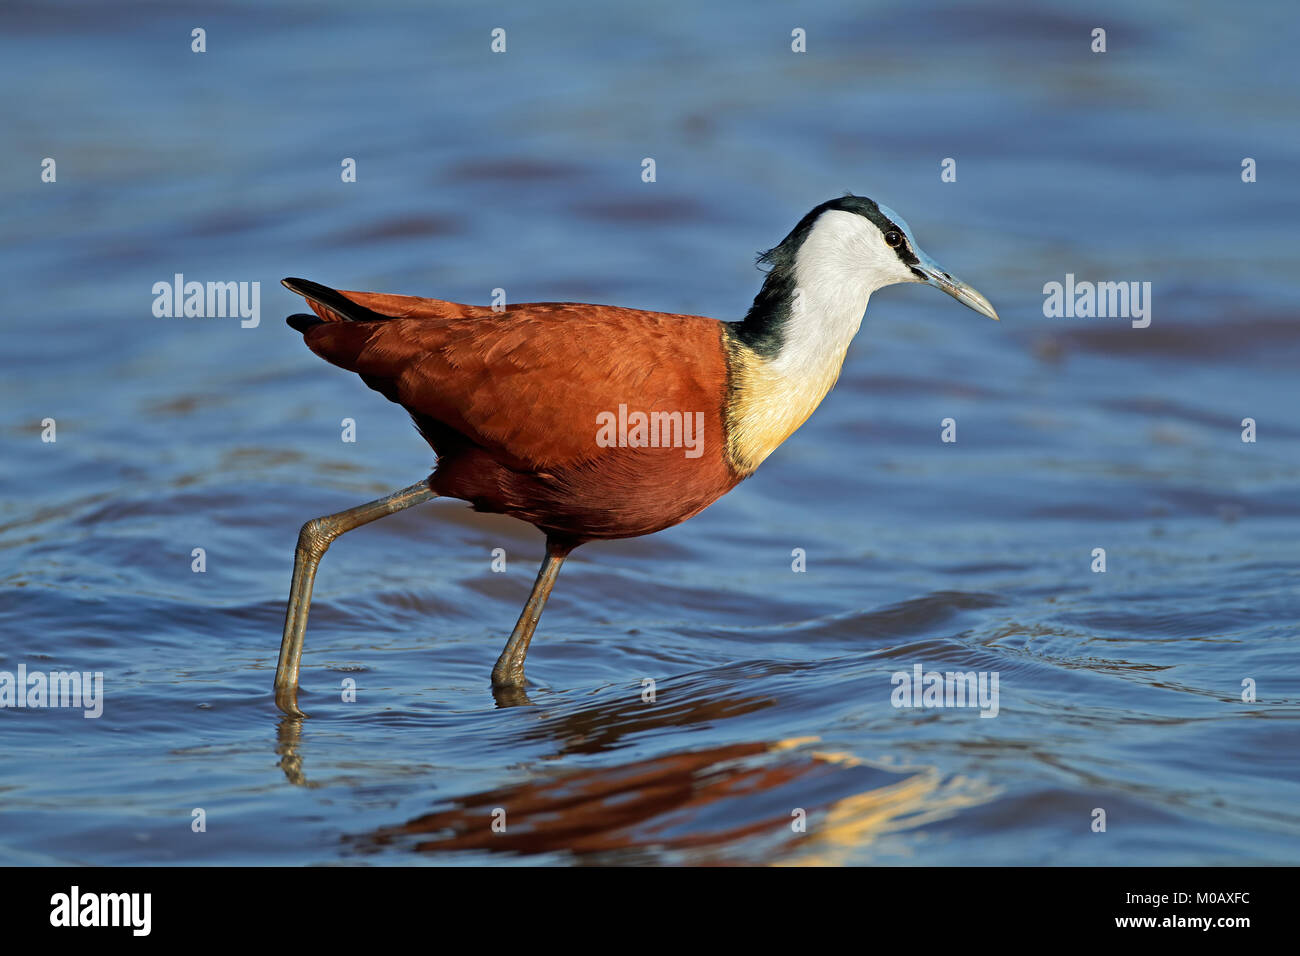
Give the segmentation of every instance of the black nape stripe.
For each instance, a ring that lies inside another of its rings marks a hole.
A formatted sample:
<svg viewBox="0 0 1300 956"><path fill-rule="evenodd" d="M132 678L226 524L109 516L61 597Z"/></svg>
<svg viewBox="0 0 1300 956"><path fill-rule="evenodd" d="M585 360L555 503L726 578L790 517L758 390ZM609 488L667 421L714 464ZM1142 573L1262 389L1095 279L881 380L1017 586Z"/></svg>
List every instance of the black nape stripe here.
<svg viewBox="0 0 1300 956"><path fill-rule="evenodd" d="M743 320L732 324L733 335L762 357L769 359L778 354L784 341L784 332L789 319L795 285L794 268L796 255L817 220L823 212L831 210L843 211L864 216L884 232L897 231L905 237L895 251L903 262L911 268L920 261L911 249L904 230L882 213L874 200L850 194L822 203L809 212L780 243L757 257L757 264L770 266L763 284Z"/></svg>
<svg viewBox="0 0 1300 956"><path fill-rule="evenodd" d="M790 244L788 236L786 241L758 256L758 263L771 265L761 287L743 321L732 324L735 337L765 359L775 358L784 343L786 325L789 320L795 290L794 251L800 243Z"/></svg>

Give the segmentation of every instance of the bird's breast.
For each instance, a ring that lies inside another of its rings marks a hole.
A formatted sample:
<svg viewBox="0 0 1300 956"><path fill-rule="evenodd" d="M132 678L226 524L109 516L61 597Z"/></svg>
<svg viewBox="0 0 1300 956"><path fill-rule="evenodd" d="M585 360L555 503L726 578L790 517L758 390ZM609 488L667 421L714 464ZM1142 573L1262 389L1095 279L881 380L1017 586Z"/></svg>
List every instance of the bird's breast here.
<svg viewBox="0 0 1300 956"><path fill-rule="evenodd" d="M765 358L734 336L727 336L727 347L729 375L728 397L725 421L729 461L741 478L748 475L806 421L836 383L848 348L832 350L815 362L803 363L795 368L786 367L779 358Z"/></svg>

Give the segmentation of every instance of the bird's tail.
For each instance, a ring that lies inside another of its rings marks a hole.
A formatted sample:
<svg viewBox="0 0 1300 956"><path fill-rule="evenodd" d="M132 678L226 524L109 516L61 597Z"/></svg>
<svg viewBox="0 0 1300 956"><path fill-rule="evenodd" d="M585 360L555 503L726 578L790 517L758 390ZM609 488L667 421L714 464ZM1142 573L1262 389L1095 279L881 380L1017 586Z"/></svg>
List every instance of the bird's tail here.
<svg viewBox="0 0 1300 956"><path fill-rule="evenodd" d="M296 314L286 317L287 324L301 333L327 322L365 322L386 320L392 317L361 306L338 291L312 281L299 278L284 278L281 283L287 288L305 298L316 315Z"/></svg>

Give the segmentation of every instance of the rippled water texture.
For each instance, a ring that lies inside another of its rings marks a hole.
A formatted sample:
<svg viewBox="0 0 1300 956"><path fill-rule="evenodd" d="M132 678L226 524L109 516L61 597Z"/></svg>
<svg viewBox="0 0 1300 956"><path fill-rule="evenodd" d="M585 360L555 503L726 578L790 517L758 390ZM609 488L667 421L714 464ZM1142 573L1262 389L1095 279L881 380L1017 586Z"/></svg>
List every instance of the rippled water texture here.
<svg viewBox="0 0 1300 956"><path fill-rule="evenodd" d="M0 863L667 863L1142 864L1294 863L1300 853L1300 573L1300 337L1297 333L1297 13L1287 5L1103 4L1084 15L1065 5L742 4L727 11L674 0L653 5L316 5L304 8L8 3L0 15L6 90L0 432L0 670L103 672L103 716L53 709L0 710ZM439 501L356 531L333 545L318 576L303 671L304 723L280 717L270 695L296 536L301 523L419 481L433 457L398 408L309 353L281 318L301 308L279 277L469 301L582 300L737 319L759 286L752 254L777 242L812 205L849 189L882 200L907 218L924 249L998 305L998 325L919 285L876 294L836 389L809 423L738 489L692 521L651 538L583 546L565 566L528 660L532 706L497 709L487 676L533 580L542 542L534 528ZM152 284L185 278L261 282L261 321L154 318ZM1043 285L1066 278L1152 283L1152 322L1043 316ZM998 674L998 711L892 707L891 675L915 669ZM507 53L488 51L496 26L507 29ZM42 158L57 160L57 183L40 182ZM1108 52L1090 52L1095 26L1107 28ZM193 27L206 28L207 53L190 52ZM357 183L340 182L343 158L356 159ZM807 53L790 51L793 28L807 30ZM956 420L957 443L940 442L942 419ZM1243 157L1257 161L1258 182L1241 181ZM340 441L342 419L355 419L357 442Z"/></svg>

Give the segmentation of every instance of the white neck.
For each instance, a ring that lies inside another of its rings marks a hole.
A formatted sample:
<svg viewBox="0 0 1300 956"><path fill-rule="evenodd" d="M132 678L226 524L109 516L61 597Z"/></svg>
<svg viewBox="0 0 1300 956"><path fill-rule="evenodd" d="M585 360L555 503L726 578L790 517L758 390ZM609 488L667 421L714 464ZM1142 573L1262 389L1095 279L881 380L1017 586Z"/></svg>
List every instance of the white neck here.
<svg viewBox="0 0 1300 956"><path fill-rule="evenodd" d="M776 355L764 359L750 353L739 358L743 369L737 376L739 389L730 418L734 457L746 468L754 468L809 417L836 382L852 340L859 330L871 293L888 284L914 280L893 249L884 244L878 229L859 215L831 209L820 216L798 250L793 269L795 289Z"/></svg>
<svg viewBox="0 0 1300 956"><path fill-rule="evenodd" d="M842 363L845 352L859 329L873 287L859 260L853 261L845 245L833 231L814 228L797 255L794 269L795 287L790 305L790 315L782 330L782 346L772 362L774 369L785 375L819 377L816 372L829 363Z"/></svg>

